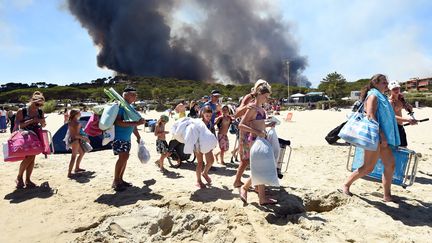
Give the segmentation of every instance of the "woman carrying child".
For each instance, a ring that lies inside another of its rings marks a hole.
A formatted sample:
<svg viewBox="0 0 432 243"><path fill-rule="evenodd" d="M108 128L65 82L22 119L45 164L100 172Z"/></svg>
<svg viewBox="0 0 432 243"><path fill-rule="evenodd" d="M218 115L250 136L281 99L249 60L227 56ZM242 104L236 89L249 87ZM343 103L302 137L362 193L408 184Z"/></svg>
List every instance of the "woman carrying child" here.
<svg viewBox="0 0 432 243"><path fill-rule="evenodd" d="M165 170L163 165L164 159L171 155L168 144L166 140L166 136L169 132L165 130L165 126L168 121L169 121L169 117L165 115L161 115L155 127L154 134L157 138L156 142L156 146L157 152L161 154L160 158L157 162L159 166L161 172L164 172Z"/></svg>
<svg viewBox="0 0 432 243"><path fill-rule="evenodd" d="M90 143L90 141L86 134L85 134L79 121L80 115L80 110L72 109L69 114L68 126L69 136L69 144L72 151L71 157L69 165L67 177L71 179L73 175L72 170L75 164L75 171L74 169L75 174L80 172L84 172L85 170L80 168L80 164L85 153L82 147L84 142Z"/></svg>

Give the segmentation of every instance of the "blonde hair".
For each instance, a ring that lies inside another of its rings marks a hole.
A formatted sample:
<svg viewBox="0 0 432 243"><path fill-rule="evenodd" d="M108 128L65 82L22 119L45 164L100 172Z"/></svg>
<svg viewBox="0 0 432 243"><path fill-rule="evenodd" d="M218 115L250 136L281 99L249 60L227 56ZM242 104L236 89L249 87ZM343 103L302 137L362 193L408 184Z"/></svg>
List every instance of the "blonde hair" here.
<svg viewBox="0 0 432 243"><path fill-rule="evenodd" d="M251 88L251 92L254 93L255 93L255 92L259 86L263 85L267 85L270 86L266 80L260 79L256 81L253 88Z"/></svg>
<svg viewBox="0 0 432 243"><path fill-rule="evenodd" d="M264 94L269 93L271 94L271 87L268 83L264 83L256 87L256 89L254 91L253 96L255 97L260 94Z"/></svg>
<svg viewBox="0 0 432 243"><path fill-rule="evenodd" d="M43 92L37 91L35 91L32 96L30 100L31 103L44 102L45 102L45 99L42 93Z"/></svg>

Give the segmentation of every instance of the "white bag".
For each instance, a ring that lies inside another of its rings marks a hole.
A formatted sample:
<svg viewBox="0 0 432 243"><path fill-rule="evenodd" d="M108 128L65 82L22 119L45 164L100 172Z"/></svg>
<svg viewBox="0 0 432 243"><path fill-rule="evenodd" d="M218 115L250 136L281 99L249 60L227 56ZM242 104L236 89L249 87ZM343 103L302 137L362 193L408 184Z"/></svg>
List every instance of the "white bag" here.
<svg viewBox="0 0 432 243"><path fill-rule="evenodd" d="M106 104L105 106L102 114L99 121L99 128L102 130L106 130L110 128L114 123L117 117L119 110L119 105L116 103L112 103L110 104Z"/></svg>
<svg viewBox="0 0 432 243"><path fill-rule="evenodd" d="M275 128L271 128L268 132L267 135L267 139L270 143L272 147L276 164L276 167L278 162L280 151L280 146L277 134Z"/></svg>
<svg viewBox="0 0 432 243"><path fill-rule="evenodd" d="M276 164L272 147L268 140L267 140L258 136L250 149L250 167L252 183L253 186L260 185L279 186L279 183L277 175Z"/></svg>
<svg viewBox="0 0 432 243"><path fill-rule="evenodd" d="M65 144L66 150L69 150L71 148L70 141L70 133L68 128L66 135L65 133L65 136L63 140Z"/></svg>
<svg viewBox="0 0 432 243"><path fill-rule="evenodd" d="M114 140L115 134L115 127L113 126L112 125L109 129L104 131L103 134L102 146L104 146L108 144L109 143Z"/></svg>
<svg viewBox="0 0 432 243"><path fill-rule="evenodd" d="M150 154L148 150L145 146L145 143L143 139L141 139L139 144L138 157L143 164L146 164L150 159Z"/></svg>

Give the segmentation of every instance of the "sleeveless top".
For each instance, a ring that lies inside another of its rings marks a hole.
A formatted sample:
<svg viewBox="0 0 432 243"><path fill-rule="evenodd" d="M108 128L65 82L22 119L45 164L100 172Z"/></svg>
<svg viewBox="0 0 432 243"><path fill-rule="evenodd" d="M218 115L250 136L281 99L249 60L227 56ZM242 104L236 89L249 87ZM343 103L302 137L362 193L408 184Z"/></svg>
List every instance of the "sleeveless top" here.
<svg viewBox="0 0 432 243"><path fill-rule="evenodd" d="M22 122L24 122L34 118L34 116L30 116L28 111L28 107L24 107L22 110L23 114L23 118ZM37 131L36 130L36 129L41 128L40 124L31 124L22 129L25 130ZM42 110L38 108L37 111L38 111L38 115L37 115L41 120L43 117L43 112Z"/></svg>

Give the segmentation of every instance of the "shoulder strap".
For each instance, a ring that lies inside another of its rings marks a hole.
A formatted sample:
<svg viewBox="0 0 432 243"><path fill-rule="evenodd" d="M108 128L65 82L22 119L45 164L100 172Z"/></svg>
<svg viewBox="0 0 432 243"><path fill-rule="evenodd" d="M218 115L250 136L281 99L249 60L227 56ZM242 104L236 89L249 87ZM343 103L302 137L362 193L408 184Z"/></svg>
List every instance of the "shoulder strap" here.
<svg viewBox="0 0 432 243"><path fill-rule="evenodd" d="M23 120L27 115L27 107L23 107L25 108L22 108Z"/></svg>
<svg viewBox="0 0 432 243"><path fill-rule="evenodd" d="M41 118L42 120L43 116L43 113L42 109L38 109L38 114L40 119Z"/></svg>

